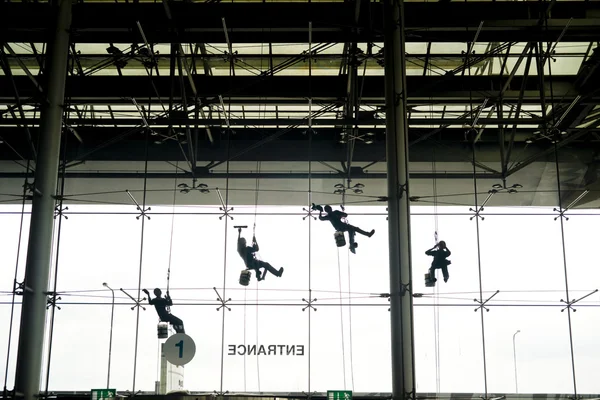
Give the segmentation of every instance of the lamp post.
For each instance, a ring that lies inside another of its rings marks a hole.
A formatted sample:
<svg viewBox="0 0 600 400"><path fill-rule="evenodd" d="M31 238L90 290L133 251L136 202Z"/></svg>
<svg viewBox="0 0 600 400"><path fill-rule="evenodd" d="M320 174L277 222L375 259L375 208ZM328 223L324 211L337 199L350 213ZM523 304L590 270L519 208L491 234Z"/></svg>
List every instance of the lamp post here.
<svg viewBox="0 0 600 400"><path fill-rule="evenodd" d="M115 294L113 289L105 282L104 281L103 286L107 287L112 293L112 304L111 311L110 334L109 342L108 361L107 384L107 389L111 388L110 387L110 374L111 364L112 346L113 328L114 314L115 298Z"/></svg>
<svg viewBox="0 0 600 400"><path fill-rule="evenodd" d="M515 384L515 390L517 395L518 393L518 384L517 372L516 353L515 336L522 331L518 330L513 334L513 354L514 364Z"/></svg>

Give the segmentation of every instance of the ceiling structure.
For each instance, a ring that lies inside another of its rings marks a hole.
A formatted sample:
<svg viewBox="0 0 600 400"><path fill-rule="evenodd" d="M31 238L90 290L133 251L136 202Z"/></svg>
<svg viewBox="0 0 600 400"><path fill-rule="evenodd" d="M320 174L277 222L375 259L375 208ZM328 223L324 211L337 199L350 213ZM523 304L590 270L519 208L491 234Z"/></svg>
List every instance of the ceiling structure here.
<svg viewBox="0 0 600 400"><path fill-rule="evenodd" d="M172 189L174 182L202 183L210 187L252 188L260 177L262 190L294 189L300 192L310 189L333 195L335 184L342 183L348 190L359 181L366 196L385 196L385 121L382 5L376 1L327 2L167 1L159 2L81 1L73 6L70 59L66 91L63 140L68 194L139 189L145 176L155 189ZM472 204L475 188L484 195L494 184L502 186L490 205L557 205L559 180L562 201L580 207L600 206L600 184L597 179L600 162L600 2L580 1L512 2L410 2L405 2L406 61L412 194L415 201L432 195L432 179L437 180L436 194L463 193L452 198L455 204ZM44 67L46 42L51 35L54 9L45 2L0 2L0 142L0 185L2 194L20 194L28 160L33 160L45 84ZM263 204L299 204L297 194L262 197ZM233 204L254 204L252 190L230 197ZM215 204L214 196L189 196L181 203ZM148 201L169 204L173 196L158 191ZM94 197L100 201L119 201L124 193ZM505 195L515 183L521 192L516 196Z"/></svg>

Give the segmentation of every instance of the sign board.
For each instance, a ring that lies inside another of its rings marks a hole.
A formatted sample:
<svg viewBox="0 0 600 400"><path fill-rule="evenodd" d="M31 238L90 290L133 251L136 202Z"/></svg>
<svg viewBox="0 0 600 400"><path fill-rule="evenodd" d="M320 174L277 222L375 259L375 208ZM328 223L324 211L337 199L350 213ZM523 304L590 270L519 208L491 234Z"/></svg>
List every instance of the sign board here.
<svg viewBox="0 0 600 400"><path fill-rule="evenodd" d="M327 391L327 400L352 400L352 391Z"/></svg>
<svg viewBox="0 0 600 400"><path fill-rule="evenodd" d="M195 343L191 337L183 333L178 333L173 335L164 343L163 352L168 362L174 365L179 366L185 365L191 361L195 355L196 349Z"/></svg>
<svg viewBox="0 0 600 400"><path fill-rule="evenodd" d="M116 396L116 389L92 389L91 392L91 400L103 400L114 399Z"/></svg>

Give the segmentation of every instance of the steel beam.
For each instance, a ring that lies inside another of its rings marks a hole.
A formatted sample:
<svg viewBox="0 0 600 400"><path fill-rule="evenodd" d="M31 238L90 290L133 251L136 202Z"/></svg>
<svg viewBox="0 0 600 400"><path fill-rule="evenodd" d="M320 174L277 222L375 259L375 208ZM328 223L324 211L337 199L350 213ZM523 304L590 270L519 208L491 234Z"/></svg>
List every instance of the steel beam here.
<svg viewBox="0 0 600 400"><path fill-rule="evenodd" d="M63 108L68 59L72 8L71 0L63 0L59 2L53 39L48 48L47 77L47 102L42 109L42 121L35 175L35 187L32 205L30 229L25 275L17 362L15 384L15 396L30 400L36 400L39 395L47 300L46 293L48 289L52 249L53 228L62 125Z"/></svg>
<svg viewBox="0 0 600 400"><path fill-rule="evenodd" d="M292 2L213 4L208 3L174 2L170 4L170 12L181 30L179 34L170 30L162 3L84 3L76 4L74 29L79 43L130 43L138 38L130 30L138 18L146 26L154 26L152 32L148 32L148 41L155 43L169 43L179 40L183 43L224 43L221 24L222 16L235 30L230 33L230 40L235 43L305 43L308 21L314 21L314 43L349 42L353 40L347 33L347 27L352 26L355 13L355 2L330 2L296 3ZM573 18L568 29L560 39L564 42L588 42L597 40L600 23L595 13L599 6L596 2L556 2L544 30L536 29L539 21L530 17L545 12L547 7L544 2L462 2L406 3L406 29L419 34L409 36L410 41L431 42L469 42L480 21L486 21L479 37L480 42L527 41L557 41L569 20ZM2 20L4 39L10 41L45 42L44 30L48 28L47 16L53 11L46 3L5 3L0 3L0 16L11 16ZM382 40L383 5L374 2L370 7L370 18L360 18L358 42Z"/></svg>
<svg viewBox="0 0 600 400"><path fill-rule="evenodd" d="M65 179L144 179L144 177L150 180L164 179L171 180L177 179L194 178L190 172L168 173L152 172L146 174L139 172L82 172L70 171L65 174ZM195 178L207 181L214 179L265 179L269 180L274 179L280 179L284 180L293 179L309 179L309 174L306 172L299 172L277 173L262 172L258 173L252 172L246 173L242 172L224 173L209 173L199 169L194 174ZM414 180L419 179L427 180L438 179L456 179L473 180L473 172L453 172L449 173L441 172L436 173L422 172L415 172L410 174L410 179ZM332 173L314 172L310 174L311 179L331 179L338 182L342 179L347 179L347 175L344 171ZM352 173L352 178L365 180L372 179L387 179L387 173L375 172L373 173ZM0 172L0 179L22 179L26 176L26 172ZM501 178L501 174L485 173L478 173L474 176L478 179L486 179L497 180Z"/></svg>
<svg viewBox="0 0 600 400"><path fill-rule="evenodd" d="M408 145L407 126L405 53L403 0L384 0L385 54L385 87L387 132L386 137L386 146L388 183L390 298L392 382L392 400L415 399L415 392L413 328L412 279L410 245L410 205Z"/></svg>
<svg viewBox="0 0 600 400"><path fill-rule="evenodd" d="M226 119L222 118L206 119L178 118L162 118L145 119L149 127L167 127L171 126L184 127L191 123L226 128L228 121L232 127L275 126L285 123L291 126L308 126L308 118L282 119L269 118L265 119L255 118L240 118ZM71 125L94 126L106 126L135 127L145 125L144 118L69 118L66 122ZM362 128L378 126L385 126L385 120L379 119L361 119L357 121L351 119L315 118L311 120L314 126L348 126L355 124ZM464 117L462 118L411 118L409 123L413 126L427 126L431 125L458 126L472 123L472 118ZM543 121L539 118L524 117L516 118L512 117L494 118L478 118L478 124L482 125L497 124L522 124L537 125ZM26 124L30 126L40 125L41 120L36 118L1 118L0 126L15 126L21 124ZM430 136L428 133L422 140ZM433 131L437 132L438 128Z"/></svg>
<svg viewBox="0 0 600 400"><path fill-rule="evenodd" d="M272 103L282 104L291 100L305 105L308 96L309 78L312 86L312 96L316 105L318 101L330 102L346 96L347 80L345 76L318 76L313 74L311 78L304 76L279 75L271 76L238 76L232 77L222 76L194 75L193 80L198 92L198 96L203 99L203 105L217 104L219 94L235 103L251 103L259 98L261 104ZM508 79L497 76L413 76L407 77L409 102L427 103L480 102L485 98L494 98ZM123 99L134 98L148 99L148 76L98 76L68 76L69 97L72 104L87 103L102 103L107 104L128 103ZM361 81L362 88L361 103L375 102L383 105L384 93L384 78L380 76L365 76ZM574 86L576 76L553 75L554 98L562 98L565 102L574 100L578 93ZM152 81L158 94L147 100L158 104L157 97L168 98L171 85L170 76L152 76ZM37 92L26 76L14 76L15 82L23 99L36 98ZM539 87L535 81L525 83L524 100L528 103L539 103ZM0 76L0 103L12 104L10 81L7 77ZM504 94L504 102L517 101L519 90L507 90ZM520 87L523 77L516 76L511 80L515 87ZM599 102L600 96L590 96L591 101ZM173 101L181 103L181 97L176 97ZM227 92L223 89L232 87Z"/></svg>

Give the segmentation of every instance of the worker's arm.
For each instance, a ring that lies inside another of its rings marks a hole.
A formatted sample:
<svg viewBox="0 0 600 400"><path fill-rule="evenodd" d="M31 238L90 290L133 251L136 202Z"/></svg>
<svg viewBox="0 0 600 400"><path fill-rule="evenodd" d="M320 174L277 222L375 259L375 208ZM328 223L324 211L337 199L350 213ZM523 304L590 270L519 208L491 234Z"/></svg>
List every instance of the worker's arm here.
<svg viewBox="0 0 600 400"><path fill-rule="evenodd" d="M426 251L425 254L429 256L433 256L435 253L435 248L436 247L432 248Z"/></svg>
<svg viewBox="0 0 600 400"><path fill-rule="evenodd" d="M451 251L446 247L445 249L446 251L446 255L448 258L451 254Z"/></svg>
<svg viewBox="0 0 600 400"><path fill-rule="evenodd" d="M172 306L173 304L173 302L170 296L169 292L167 292L165 298L167 305L168 306Z"/></svg>
<svg viewBox="0 0 600 400"><path fill-rule="evenodd" d="M259 246L256 240L255 235L253 238L253 248L255 252L259 251Z"/></svg>
<svg viewBox="0 0 600 400"><path fill-rule="evenodd" d="M330 220L330 216L328 214L325 216L322 215L322 211L319 211L319 220L324 221Z"/></svg>
<svg viewBox="0 0 600 400"><path fill-rule="evenodd" d="M152 300L150 294L147 289L143 289L142 291L148 296L148 300L149 304L153 305L153 298Z"/></svg>

